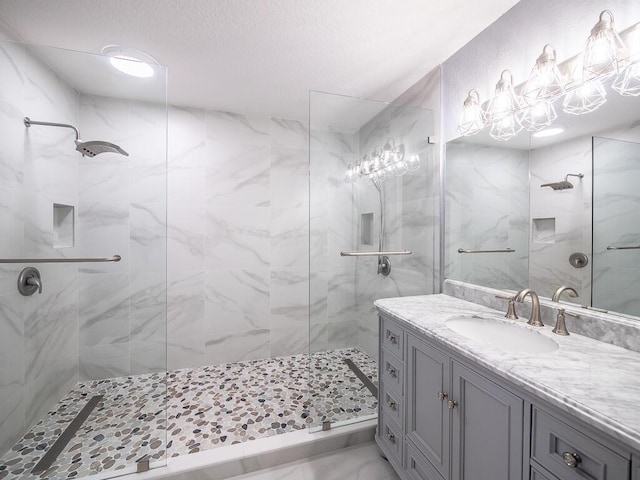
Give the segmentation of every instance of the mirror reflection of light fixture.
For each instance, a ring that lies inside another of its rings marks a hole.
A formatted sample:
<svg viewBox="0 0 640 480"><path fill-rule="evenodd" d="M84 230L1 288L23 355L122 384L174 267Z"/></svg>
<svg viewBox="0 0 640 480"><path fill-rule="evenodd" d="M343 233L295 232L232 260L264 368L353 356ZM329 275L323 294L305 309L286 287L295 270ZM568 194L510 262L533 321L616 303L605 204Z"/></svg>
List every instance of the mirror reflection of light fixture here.
<svg viewBox="0 0 640 480"><path fill-rule="evenodd" d="M618 74L620 69L619 61L627 56L625 47L614 27L614 20L612 12L608 10L603 10L599 16L599 20L592 29L585 48L583 64L583 80L587 81L596 78L601 80Z"/></svg>
<svg viewBox="0 0 640 480"><path fill-rule="evenodd" d="M387 140L382 148L377 147L370 153L364 155L360 161L349 165L344 178L347 183L354 183L363 178L367 178L371 180L376 184L383 181L387 178L394 176L401 176L410 171L415 171L419 169L420 165L420 156L416 154L405 160L405 148L403 144L396 145L395 140L391 138Z"/></svg>
<svg viewBox="0 0 640 480"><path fill-rule="evenodd" d="M514 91L512 83L512 76L510 70L504 70L499 81L496 85L495 95L490 99L486 112L486 117L491 125L490 133L491 137L499 141L506 141L516 136L523 128L515 114L520 111L522 106L520 101Z"/></svg>
<svg viewBox="0 0 640 480"><path fill-rule="evenodd" d="M464 102L461 116L458 128L459 133L463 136L468 136L476 134L484 128L485 124L485 118L480 104L478 92L472 88L469 92L467 97Z"/></svg>
<svg viewBox="0 0 640 480"><path fill-rule="evenodd" d="M541 102L552 102L564 94L564 83L560 72L557 66L555 49L548 43L543 49L543 53L539 56L522 93L523 100L530 105L536 105Z"/></svg>
<svg viewBox="0 0 640 480"><path fill-rule="evenodd" d="M566 95L563 102L563 110L567 113L575 115L580 115L593 112L606 102L606 91L601 82L594 78L583 83Z"/></svg>

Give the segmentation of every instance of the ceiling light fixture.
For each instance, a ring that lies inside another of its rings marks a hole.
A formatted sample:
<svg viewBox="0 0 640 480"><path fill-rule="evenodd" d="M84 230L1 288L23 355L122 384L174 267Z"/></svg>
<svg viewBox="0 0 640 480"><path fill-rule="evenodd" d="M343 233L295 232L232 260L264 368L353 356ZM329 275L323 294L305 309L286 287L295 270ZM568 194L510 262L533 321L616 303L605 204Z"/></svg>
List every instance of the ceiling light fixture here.
<svg viewBox="0 0 640 480"><path fill-rule="evenodd" d="M480 105L479 95L476 90L473 89L469 91L467 99L465 99L461 116L458 128L459 133L463 136L468 136L476 134L485 127L485 119L484 114Z"/></svg>
<svg viewBox="0 0 640 480"><path fill-rule="evenodd" d="M147 78L154 75L154 68L150 65L158 65L158 62L151 56L144 52L126 47L115 45L108 45L101 50L101 54L110 57L110 61L112 66L122 72L129 75L141 78Z"/></svg>
<svg viewBox="0 0 640 480"><path fill-rule="evenodd" d="M562 127L558 127L554 128L549 128L536 132L532 134L533 137L542 138L558 135L564 132L564 128Z"/></svg>
<svg viewBox="0 0 640 480"><path fill-rule="evenodd" d="M530 105L535 105L541 102L552 102L564 94L564 83L556 62L556 53L554 48L548 43L543 49L542 53L538 58L525 87L522 96L526 103Z"/></svg>

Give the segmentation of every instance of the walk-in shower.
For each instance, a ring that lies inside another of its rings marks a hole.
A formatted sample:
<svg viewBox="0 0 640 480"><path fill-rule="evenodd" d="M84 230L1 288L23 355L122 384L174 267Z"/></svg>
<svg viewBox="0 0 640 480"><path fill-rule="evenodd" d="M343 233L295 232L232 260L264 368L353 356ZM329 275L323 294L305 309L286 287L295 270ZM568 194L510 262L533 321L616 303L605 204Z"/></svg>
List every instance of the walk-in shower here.
<svg viewBox="0 0 640 480"><path fill-rule="evenodd" d="M104 141L84 141L80 139L79 131L74 125L69 124L39 121L32 120L28 117L24 117L23 121L24 125L28 128L34 125L68 128L74 130L76 136L75 140L76 150L85 156L92 157L102 153L117 153L126 156L130 155L118 145Z"/></svg>

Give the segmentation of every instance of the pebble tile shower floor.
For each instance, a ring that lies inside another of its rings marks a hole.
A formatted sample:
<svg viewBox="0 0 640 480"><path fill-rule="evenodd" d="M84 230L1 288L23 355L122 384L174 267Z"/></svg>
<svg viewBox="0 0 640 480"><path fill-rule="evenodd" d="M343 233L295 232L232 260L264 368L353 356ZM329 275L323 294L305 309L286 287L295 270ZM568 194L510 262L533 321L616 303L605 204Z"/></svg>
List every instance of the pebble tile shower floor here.
<svg viewBox="0 0 640 480"><path fill-rule="evenodd" d="M377 401L342 360L349 357L377 385L377 366L375 360L357 349L345 349L307 355L300 355L179 370L160 373L116 378L80 383L23 437L0 461L0 480L76 478L103 472L120 470L131 466L144 455L149 455L152 461L165 457L173 457L319 425L326 420L333 422L371 415L376 412ZM30 473L36 464L93 395L105 396L51 467L38 475Z"/></svg>

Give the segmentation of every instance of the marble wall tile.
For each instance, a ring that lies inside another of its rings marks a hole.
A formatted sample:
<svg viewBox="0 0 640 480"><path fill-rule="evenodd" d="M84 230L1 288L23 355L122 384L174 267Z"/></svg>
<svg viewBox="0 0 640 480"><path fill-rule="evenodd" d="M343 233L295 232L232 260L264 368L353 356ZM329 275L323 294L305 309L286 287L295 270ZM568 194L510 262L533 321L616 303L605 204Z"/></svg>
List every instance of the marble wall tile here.
<svg viewBox="0 0 640 480"><path fill-rule="evenodd" d="M279 271L271 269L270 308L271 328L299 328L304 325L308 331L309 325L309 278L306 271L284 270Z"/></svg>
<svg viewBox="0 0 640 480"><path fill-rule="evenodd" d="M217 141L207 140L206 187L206 200L208 205L259 206L269 206L270 154L269 145L257 145L227 141Z"/></svg>
<svg viewBox="0 0 640 480"><path fill-rule="evenodd" d="M272 147L284 147L288 149L295 149L308 152L309 144L309 128L306 123L295 120L290 120L278 118L270 118L270 130Z"/></svg>
<svg viewBox="0 0 640 480"><path fill-rule="evenodd" d="M186 270L178 272L169 273L167 295L168 339L201 338L200 342L204 347L205 297L205 272L198 270Z"/></svg>
<svg viewBox="0 0 640 480"><path fill-rule="evenodd" d="M131 344L128 342L88 346L79 347L79 381L84 381L125 376L129 375L131 365L130 356L130 352Z"/></svg>
<svg viewBox="0 0 640 480"><path fill-rule="evenodd" d="M269 207L220 207L216 205L207 205L206 218L205 269L224 268L262 268L269 265L269 245L270 241L269 228Z"/></svg>
<svg viewBox="0 0 640 480"><path fill-rule="evenodd" d="M205 330L209 336L223 333L261 330L269 328L270 303L270 284L269 269L264 267L257 269L233 270L229 269L209 270L205 271Z"/></svg>
<svg viewBox="0 0 640 480"><path fill-rule="evenodd" d="M301 326L286 328L270 328L270 356L273 358L281 356L300 354L304 354L309 352L309 327L308 322L300 322Z"/></svg>
<svg viewBox="0 0 640 480"><path fill-rule="evenodd" d="M93 274L87 274L81 273L79 277L78 305L79 327L79 347L117 343L125 343L129 341L130 330L129 326L130 304L130 279L128 273Z"/></svg>
<svg viewBox="0 0 640 480"><path fill-rule="evenodd" d="M131 203L129 208L130 266L132 272L143 270L160 272L166 276L167 232L167 220L166 203Z"/></svg>
<svg viewBox="0 0 640 480"><path fill-rule="evenodd" d="M150 373L165 372L167 369L167 344L163 339L158 341L138 341L132 340L130 344L130 375L146 374Z"/></svg>
<svg viewBox="0 0 640 480"><path fill-rule="evenodd" d="M215 333L207 336L205 347L205 361L207 365L215 365L223 363L260 359L269 357L270 353L270 331L267 329L261 329L234 333Z"/></svg>
<svg viewBox="0 0 640 480"><path fill-rule="evenodd" d="M130 273L129 302L130 306L129 313L129 336L131 342L166 343L167 329L167 283L164 276L157 273L159 272L141 270Z"/></svg>
<svg viewBox="0 0 640 480"><path fill-rule="evenodd" d="M206 137L209 140L219 140L253 144L254 145L269 145L270 141L270 120L269 116L245 115L235 113L206 110L205 115Z"/></svg>
<svg viewBox="0 0 640 480"><path fill-rule="evenodd" d="M186 270L203 269L205 258L205 218L203 202L191 203L177 203L169 199L167 217L167 246L168 250L167 265L170 272L180 272Z"/></svg>
<svg viewBox="0 0 640 480"><path fill-rule="evenodd" d="M271 205L276 208L292 208L305 207L308 211L309 197L309 167L308 150L295 149L277 146L271 146L270 197Z"/></svg>

